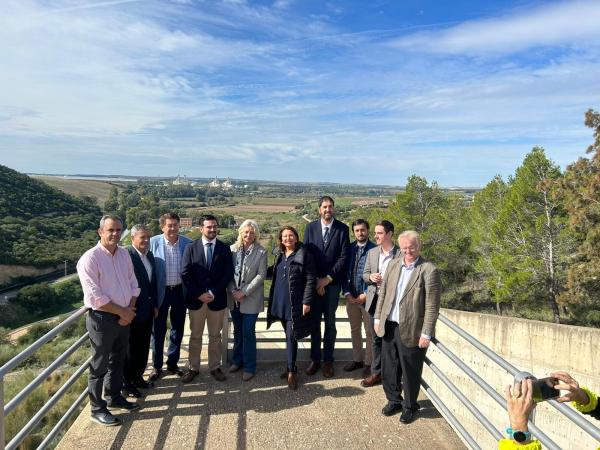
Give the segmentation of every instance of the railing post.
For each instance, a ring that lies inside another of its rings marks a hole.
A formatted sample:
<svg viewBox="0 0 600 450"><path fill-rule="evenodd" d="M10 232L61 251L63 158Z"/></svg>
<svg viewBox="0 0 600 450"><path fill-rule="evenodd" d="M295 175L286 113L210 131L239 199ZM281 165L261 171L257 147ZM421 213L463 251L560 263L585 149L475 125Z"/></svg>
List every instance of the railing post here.
<svg viewBox="0 0 600 450"><path fill-rule="evenodd" d="M4 404L4 377L0 375L0 450L5 450L5 427Z"/></svg>

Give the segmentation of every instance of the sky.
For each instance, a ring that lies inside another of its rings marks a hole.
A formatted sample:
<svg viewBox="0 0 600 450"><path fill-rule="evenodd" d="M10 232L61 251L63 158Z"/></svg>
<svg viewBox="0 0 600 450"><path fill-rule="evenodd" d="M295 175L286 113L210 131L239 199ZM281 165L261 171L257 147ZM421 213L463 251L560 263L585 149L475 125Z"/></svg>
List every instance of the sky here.
<svg viewBox="0 0 600 450"><path fill-rule="evenodd" d="M534 146L544 146L548 156L562 168L584 155L593 133L582 124L588 108L600 109L600 1L444 0L347 1L307 0L2 0L0 19L0 164L29 173L211 177L268 180L403 185L412 173L445 186L483 186L496 175L510 176Z"/></svg>

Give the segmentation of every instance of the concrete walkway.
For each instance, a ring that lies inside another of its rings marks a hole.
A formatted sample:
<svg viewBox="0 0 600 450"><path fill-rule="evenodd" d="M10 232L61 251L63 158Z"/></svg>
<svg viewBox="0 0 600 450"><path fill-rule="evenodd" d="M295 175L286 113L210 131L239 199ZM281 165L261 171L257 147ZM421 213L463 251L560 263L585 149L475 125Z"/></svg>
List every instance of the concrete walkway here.
<svg viewBox="0 0 600 450"><path fill-rule="evenodd" d="M386 402L381 386L365 389L360 386L361 370L350 373L342 371L343 361L335 363L335 377L326 380L320 373L310 378L303 374L306 363L299 363L299 389L291 392L279 377L285 362L259 362L256 377L248 382L241 381L241 373L231 374L224 383L214 381L204 366L193 384L183 385L177 376L170 375L160 379L141 401L142 410L132 413L118 413L124 423L119 427L103 427L89 421L89 406L87 406L59 444L58 449L194 449L198 448L219 449L391 449L465 449L463 443L422 393L420 399L419 419L409 425L400 424L398 415L387 418L380 413ZM338 336L349 336L348 323L338 326ZM269 338L278 331L270 331Z"/></svg>

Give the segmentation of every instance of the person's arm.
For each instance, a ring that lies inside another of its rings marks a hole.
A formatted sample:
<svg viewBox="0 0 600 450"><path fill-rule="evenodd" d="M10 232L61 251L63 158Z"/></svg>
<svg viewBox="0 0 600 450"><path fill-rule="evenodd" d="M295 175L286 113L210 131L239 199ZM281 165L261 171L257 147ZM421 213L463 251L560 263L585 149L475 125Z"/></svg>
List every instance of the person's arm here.
<svg viewBox="0 0 600 450"><path fill-rule="evenodd" d="M259 256L257 273L253 279L244 287L243 286L242 291L246 297L250 295L260 286L264 286L264 280L266 279L267 267L267 256L266 251L261 251Z"/></svg>
<svg viewBox="0 0 600 450"><path fill-rule="evenodd" d="M376 267L372 267L371 260L371 250L369 250L366 258L365 265L363 271L362 278L366 285L372 285L376 284L370 279L371 274L378 269Z"/></svg>
<svg viewBox="0 0 600 450"><path fill-rule="evenodd" d="M207 290L199 284L198 279L194 271L194 245L187 245L184 251L182 259L182 267L181 278L186 290L188 299L197 299Z"/></svg>
<svg viewBox="0 0 600 450"><path fill-rule="evenodd" d="M349 232L347 227L343 225L341 232L340 242L341 246L340 254L337 260L332 267L329 274L333 280L343 279L346 273L349 256L349 249L350 245L349 238Z"/></svg>
<svg viewBox="0 0 600 450"><path fill-rule="evenodd" d="M585 387L580 387L578 382L568 373L563 371L558 371L550 374L550 376L558 379L559 383L554 387L561 391L565 391L567 392L555 400L559 402L571 402L573 407L584 414L590 415L600 421L600 403L596 394Z"/></svg>
<svg viewBox="0 0 600 450"><path fill-rule="evenodd" d="M224 258L224 262L220 276L214 277L216 279L214 285L209 286L209 290L214 294L217 292L221 292L225 290L228 284L234 277L234 268L232 256L231 251L228 246L223 245L223 253L222 258Z"/></svg>
<svg viewBox="0 0 600 450"><path fill-rule="evenodd" d="M532 394L532 379L527 379L512 386L508 385L505 389L505 393L507 400L507 408L510 426L506 433L518 431L529 434L528 425L529 416L535 407ZM518 442L511 438L506 439L501 439L498 443L498 450L541 450L542 447L539 441L529 439L522 442Z"/></svg>
<svg viewBox="0 0 600 450"><path fill-rule="evenodd" d="M132 260L128 251L126 251L126 259L127 263L128 277L131 293L131 298L129 306L135 310L136 301L141 291L135 272Z"/></svg>
<svg viewBox="0 0 600 450"><path fill-rule="evenodd" d="M441 278L439 270L433 266L433 270L424 274L425 296L425 303L424 320L419 341L419 347L424 348L428 347L432 336L434 335L436 322L439 314L441 299Z"/></svg>
<svg viewBox="0 0 600 450"><path fill-rule="evenodd" d="M378 299L376 309L374 316L374 329L377 334L381 322L385 322L386 318L381 318L382 312L382 308L385 301L385 297L386 293L389 275L391 271L392 261L391 261L386 269L385 274L383 278L382 283L379 289Z"/></svg>
<svg viewBox="0 0 600 450"><path fill-rule="evenodd" d="M303 307L303 314L307 314L310 310L311 305L315 294L316 276L316 267L314 259L311 253L305 248L304 272L305 282L303 300L302 299Z"/></svg>

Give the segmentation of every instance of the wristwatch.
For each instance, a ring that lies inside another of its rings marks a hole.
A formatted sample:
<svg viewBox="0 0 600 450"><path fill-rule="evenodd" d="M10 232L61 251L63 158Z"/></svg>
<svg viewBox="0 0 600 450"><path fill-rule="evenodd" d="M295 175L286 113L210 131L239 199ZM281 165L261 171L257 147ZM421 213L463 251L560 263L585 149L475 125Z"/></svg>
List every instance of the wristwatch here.
<svg viewBox="0 0 600 450"><path fill-rule="evenodd" d="M527 431L514 430L510 427L506 429L506 433L507 433L509 438L519 443L525 442L531 440L531 432Z"/></svg>

